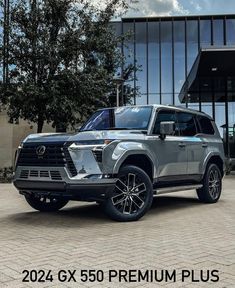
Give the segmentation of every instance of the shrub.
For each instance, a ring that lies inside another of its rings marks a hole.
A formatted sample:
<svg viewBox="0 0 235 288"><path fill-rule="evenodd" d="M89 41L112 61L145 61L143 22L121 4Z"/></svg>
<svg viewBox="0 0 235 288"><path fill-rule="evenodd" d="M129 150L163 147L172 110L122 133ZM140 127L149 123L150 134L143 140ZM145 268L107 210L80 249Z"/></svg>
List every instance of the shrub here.
<svg viewBox="0 0 235 288"><path fill-rule="evenodd" d="M1 169L0 170L0 183L8 183L12 182L13 174L13 167L6 167Z"/></svg>

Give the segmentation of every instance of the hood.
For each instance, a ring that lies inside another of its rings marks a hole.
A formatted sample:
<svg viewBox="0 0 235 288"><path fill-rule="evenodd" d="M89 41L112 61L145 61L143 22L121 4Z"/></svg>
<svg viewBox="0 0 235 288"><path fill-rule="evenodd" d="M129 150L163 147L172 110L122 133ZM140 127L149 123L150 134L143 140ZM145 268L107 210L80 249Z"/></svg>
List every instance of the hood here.
<svg viewBox="0 0 235 288"><path fill-rule="evenodd" d="M24 143L28 142L32 143L36 143L53 142L64 142L68 141L68 139L72 136L76 134L60 133L39 133L37 134L32 134L25 138L23 142Z"/></svg>
<svg viewBox="0 0 235 288"><path fill-rule="evenodd" d="M71 134L63 133L65 134L57 133L50 133L33 134L28 136L24 141L25 142L34 142L38 143L51 142L77 142L87 140L103 140L101 139L120 140L124 139L133 140L140 140L145 138L145 134L140 131L136 130L105 130L101 131L87 131Z"/></svg>

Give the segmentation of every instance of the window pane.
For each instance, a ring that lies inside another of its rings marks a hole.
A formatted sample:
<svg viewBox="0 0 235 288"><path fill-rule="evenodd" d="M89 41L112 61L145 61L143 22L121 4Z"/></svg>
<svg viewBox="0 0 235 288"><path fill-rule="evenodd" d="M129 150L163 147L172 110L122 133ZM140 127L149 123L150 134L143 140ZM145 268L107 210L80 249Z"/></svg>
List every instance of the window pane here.
<svg viewBox="0 0 235 288"><path fill-rule="evenodd" d="M194 62L198 54L198 22L195 20L189 20L187 23L187 73L189 73Z"/></svg>
<svg viewBox="0 0 235 288"><path fill-rule="evenodd" d="M227 19L226 22L226 37L227 37L226 41L227 45L235 45L235 19Z"/></svg>
<svg viewBox="0 0 235 288"><path fill-rule="evenodd" d="M159 22L149 22L148 25L148 90L150 94L153 93L160 93L160 83L159 66L160 68L159 61ZM150 100L149 98L149 102L150 104Z"/></svg>
<svg viewBox="0 0 235 288"><path fill-rule="evenodd" d="M225 93L223 92L215 92L215 120L220 133L221 137L223 137L223 127L226 123L225 116ZM225 142L225 137L224 140Z"/></svg>
<svg viewBox="0 0 235 288"><path fill-rule="evenodd" d="M125 23L127 22L123 23L123 31L124 35L128 34L129 36L125 41L124 45L123 46L123 51L125 59L125 66L124 68L131 64L132 65L134 65L134 23ZM134 80L130 80L126 83L124 84L128 85L132 90L134 87ZM132 100L131 98L130 103L130 104L134 104L134 99Z"/></svg>
<svg viewBox="0 0 235 288"><path fill-rule="evenodd" d="M223 35L224 37L223 28L223 20L221 19L217 19L213 20L213 44L216 45L223 45L224 43L224 39Z"/></svg>
<svg viewBox="0 0 235 288"><path fill-rule="evenodd" d="M172 100L173 98L173 94L171 93L162 93L161 96L161 104L165 104L164 105L168 104L172 105L173 104Z"/></svg>
<svg viewBox="0 0 235 288"><path fill-rule="evenodd" d="M146 34L147 29L146 31L147 26L146 22L138 22L134 25L136 25L135 29L136 33L136 56L137 66L140 66L140 70L137 71L136 75L137 79L136 84L139 89L141 96L136 98L136 103L141 104L147 104L147 94L146 96L147 88L147 59L147 55Z"/></svg>
<svg viewBox="0 0 235 288"><path fill-rule="evenodd" d="M168 22L161 22L161 87L162 93L171 93L171 97L170 101L165 102L162 103L167 103L171 104L173 102L172 99L173 86L172 83L172 22L166 21Z"/></svg>
<svg viewBox="0 0 235 288"><path fill-rule="evenodd" d="M136 105L146 105L147 103L147 93L142 93L138 95L136 95Z"/></svg>
<svg viewBox="0 0 235 288"><path fill-rule="evenodd" d="M149 104L160 104L160 94L156 94L150 93L149 96Z"/></svg>
<svg viewBox="0 0 235 288"><path fill-rule="evenodd" d="M202 47L206 46L211 45L211 20L200 20L200 47Z"/></svg>
<svg viewBox="0 0 235 288"><path fill-rule="evenodd" d="M183 21L175 21L174 24L174 77L175 93L176 91L175 98L175 104L179 106L180 102L178 98L178 94L180 91L185 80L185 22Z"/></svg>
<svg viewBox="0 0 235 288"><path fill-rule="evenodd" d="M181 112L177 113L177 118L178 126L180 131L180 135L185 136L193 136L197 133L196 128L196 127L194 119L194 115L189 113L188 113Z"/></svg>
<svg viewBox="0 0 235 288"><path fill-rule="evenodd" d="M229 147L230 157L231 157L235 158L235 92L229 92L228 95L228 121L229 129L228 133L229 137ZM224 130L225 132L225 129Z"/></svg>
<svg viewBox="0 0 235 288"><path fill-rule="evenodd" d="M206 117L201 116L197 116L197 118L200 124L201 132L202 133L212 135L214 134L214 129L211 123L210 119L209 119Z"/></svg>
<svg viewBox="0 0 235 288"><path fill-rule="evenodd" d="M171 121L176 122L176 116L175 111L169 110L160 110L157 114L157 118L154 126L153 133L154 134L160 134L160 123L164 121Z"/></svg>
<svg viewBox="0 0 235 288"><path fill-rule="evenodd" d="M133 23L123 23L123 31L124 35L127 34L129 35L125 41L123 49L124 51L124 56L126 57L125 62L127 64L129 63L134 64L134 27Z"/></svg>

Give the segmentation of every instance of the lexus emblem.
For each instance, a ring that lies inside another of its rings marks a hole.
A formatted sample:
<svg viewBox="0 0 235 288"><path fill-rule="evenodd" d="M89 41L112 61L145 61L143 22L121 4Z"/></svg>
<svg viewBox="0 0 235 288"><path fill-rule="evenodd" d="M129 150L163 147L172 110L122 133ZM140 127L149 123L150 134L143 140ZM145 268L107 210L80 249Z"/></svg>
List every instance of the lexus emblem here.
<svg viewBox="0 0 235 288"><path fill-rule="evenodd" d="M36 149L36 154L39 156L43 156L45 154L46 148L46 147L42 145L43 146L38 146Z"/></svg>

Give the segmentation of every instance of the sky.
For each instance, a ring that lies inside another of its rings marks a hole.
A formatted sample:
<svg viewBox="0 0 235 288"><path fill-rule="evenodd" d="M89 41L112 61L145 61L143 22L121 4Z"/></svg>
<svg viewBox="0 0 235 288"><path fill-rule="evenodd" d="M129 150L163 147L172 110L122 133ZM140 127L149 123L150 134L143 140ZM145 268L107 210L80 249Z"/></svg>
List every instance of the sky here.
<svg viewBox="0 0 235 288"><path fill-rule="evenodd" d="M137 2L136 4L134 3L130 4L136 9L131 9L125 17L152 16L167 16L190 15L194 15L229 14L235 14L235 0L141 0L136 1L134 0L129 0L132 2Z"/></svg>

